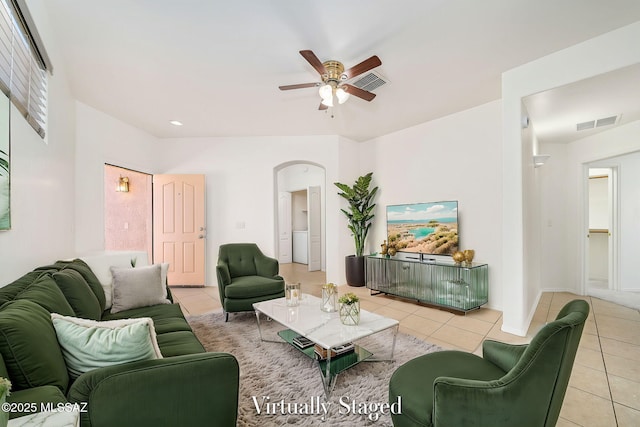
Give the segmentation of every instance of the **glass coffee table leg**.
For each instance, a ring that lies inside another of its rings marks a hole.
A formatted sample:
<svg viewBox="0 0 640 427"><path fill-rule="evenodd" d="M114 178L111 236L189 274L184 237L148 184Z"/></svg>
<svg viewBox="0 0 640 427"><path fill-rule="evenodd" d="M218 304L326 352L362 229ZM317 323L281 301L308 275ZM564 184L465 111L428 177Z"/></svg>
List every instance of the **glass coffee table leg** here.
<svg viewBox="0 0 640 427"><path fill-rule="evenodd" d="M331 349L328 349L324 373L319 360L316 360L318 366L322 381L326 399L329 399L335 387L338 375L339 374L331 374Z"/></svg>
<svg viewBox="0 0 640 427"><path fill-rule="evenodd" d="M260 317L260 312L257 310L255 310L256 317L257 319L257 323L260 339L262 341L264 341L262 334L261 328Z"/></svg>
<svg viewBox="0 0 640 427"><path fill-rule="evenodd" d="M391 350L390 359L392 362L394 359L394 355L396 343L397 334L399 330L399 324L395 326L393 333L393 337Z"/></svg>

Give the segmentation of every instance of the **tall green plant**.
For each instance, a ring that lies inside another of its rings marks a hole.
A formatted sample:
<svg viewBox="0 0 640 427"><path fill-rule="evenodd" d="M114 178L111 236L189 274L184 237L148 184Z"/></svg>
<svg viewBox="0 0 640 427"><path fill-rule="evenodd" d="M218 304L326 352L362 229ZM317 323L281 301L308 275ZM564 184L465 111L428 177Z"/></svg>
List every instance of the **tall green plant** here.
<svg viewBox="0 0 640 427"><path fill-rule="evenodd" d="M352 187L338 182L334 183L341 191L338 195L344 198L349 204L350 210L341 209L348 219L348 227L354 237L356 252L356 256L363 256L365 241L374 215L373 211L376 205L373 201L379 187L369 188L372 178L372 172L367 174L358 178Z"/></svg>
<svg viewBox="0 0 640 427"><path fill-rule="evenodd" d="M2 150L0 150L0 176L8 176L9 174L9 158L7 153L6 153Z"/></svg>

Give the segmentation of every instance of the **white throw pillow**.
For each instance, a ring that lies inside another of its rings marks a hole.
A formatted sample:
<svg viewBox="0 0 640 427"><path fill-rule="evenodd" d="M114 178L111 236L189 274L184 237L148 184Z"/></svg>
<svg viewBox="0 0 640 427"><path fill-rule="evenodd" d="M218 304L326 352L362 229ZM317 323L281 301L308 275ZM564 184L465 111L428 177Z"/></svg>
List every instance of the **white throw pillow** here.
<svg viewBox="0 0 640 427"><path fill-rule="evenodd" d="M125 319L109 321L96 321L60 315L52 312L51 319L70 375L74 378L85 372L102 367L136 361L163 358L158 345L152 318Z"/></svg>
<svg viewBox="0 0 640 427"><path fill-rule="evenodd" d="M111 313L117 313L124 310L161 304L167 304L172 303L166 298L167 292L162 279L162 267L159 263L150 266L131 268L124 268L112 267L111 270L113 278L112 289L112 300Z"/></svg>

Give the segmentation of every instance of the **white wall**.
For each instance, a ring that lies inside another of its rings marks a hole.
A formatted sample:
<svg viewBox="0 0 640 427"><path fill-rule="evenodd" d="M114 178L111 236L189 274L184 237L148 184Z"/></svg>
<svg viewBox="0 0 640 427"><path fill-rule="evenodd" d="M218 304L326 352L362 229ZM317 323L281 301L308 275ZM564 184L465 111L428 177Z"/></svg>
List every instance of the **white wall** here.
<svg viewBox="0 0 640 427"><path fill-rule="evenodd" d="M567 145L551 144L543 144L545 151L553 155L541 171L550 175L544 185L541 197L546 204L543 214L543 221L553 223L555 227L546 227L543 234L543 248L562 247L562 256L556 256L553 252L545 250L544 257L543 281L545 290L566 290L579 294L584 292L583 285L586 279L584 272L589 253L583 242L589 226L585 208L588 200L587 186L588 167L618 166L619 171L620 203L620 222L619 281L627 290L638 289L639 278L633 264L640 254L640 245L635 237L640 231L636 213L640 210L640 201L638 195L640 188L640 159L640 154L634 153L640 149L640 120L589 137L578 140ZM561 209L556 205L562 202ZM555 224L561 224L560 228Z"/></svg>
<svg viewBox="0 0 640 427"><path fill-rule="evenodd" d="M48 124L46 142L40 138L16 109L12 106L10 122L11 144L11 194L12 230L0 232L0 287L18 278L35 267L74 255L74 209L75 195L73 183L75 179L73 155L74 151L74 106L72 97L66 82L64 66L50 31L45 10L42 1L30 1L29 7L55 69L55 74L48 78Z"/></svg>
<svg viewBox="0 0 640 427"><path fill-rule="evenodd" d="M155 173L155 164L161 155L157 148L157 138L80 102L76 102L76 146L75 157L77 202L75 211L77 232L75 242L77 253L82 254L104 250L104 165L107 163L147 173Z"/></svg>
<svg viewBox="0 0 640 427"><path fill-rule="evenodd" d="M526 297L531 286L540 289L540 283L529 283L525 265L530 262L525 253L546 250L543 240L542 247L525 247L525 231L530 225L524 221L525 200L524 193L530 190L524 186L525 174L530 161L524 157L521 130L522 98L526 96L640 62L640 51L637 47L637 42L640 38L640 21L565 49L503 73L502 86L503 129L502 136L503 152L502 173L503 199L502 208L503 216L502 253L503 277L509 277L510 285L503 288L503 298L506 303L503 312L503 331L525 336L537 302ZM569 259L567 267L574 271L582 271L575 257Z"/></svg>
<svg viewBox="0 0 640 427"><path fill-rule="evenodd" d="M160 141L156 148L162 155L162 162L157 173L201 173L206 175L207 213L207 285L216 284L215 269L219 244L233 242L255 242L268 256L275 256L275 198L274 168L288 162L308 162L324 167L328 184L342 179L341 163L357 163L356 157L345 158L351 154L343 146L351 144L335 136L288 136L284 137L211 138L168 139ZM344 268L342 259L348 249L342 246L338 233L332 231L326 234L326 273L328 282L344 283ZM339 211L337 194L328 191L325 206L327 230L335 230ZM245 228L237 228L238 223L243 223Z"/></svg>
<svg viewBox="0 0 640 427"><path fill-rule="evenodd" d="M373 179L380 188L377 199L376 217L369 239L369 250L379 251L380 245L386 238L386 205L447 200L457 200L459 204L459 228L461 249L476 249L475 261L489 264L489 306L498 309L502 308L502 288L504 279L501 274L501 204L502 194L500 169L501 161L501 101L496 101L368 141L360 146L361 172L374 171Z"/></svg>

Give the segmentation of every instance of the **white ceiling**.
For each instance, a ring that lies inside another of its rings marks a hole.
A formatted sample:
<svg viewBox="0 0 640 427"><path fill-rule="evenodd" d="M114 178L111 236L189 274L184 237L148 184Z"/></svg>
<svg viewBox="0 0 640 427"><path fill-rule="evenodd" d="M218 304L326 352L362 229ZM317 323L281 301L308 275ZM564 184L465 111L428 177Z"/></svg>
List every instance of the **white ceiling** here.
<svg viewBox="0 0 640 427"><path fill-rule="evenodd" d="M43 0L56 41L56 48L65 63L53 63L56 70L64 69L69 77L71 89L78 100L159 137L191 137L273 135L315 135L338 134L360 142L500 98L502 72L545 55L640 20L640 0L402 0L354 0L344 1L244 0L240 1L196 0ZM277 86L318 81L318 74L297 52L311 48L321 61L332 59L342 61L347 68L377 54L383 62L376 70L391 82L374 91L378 96L370 103L352 96L348 102L333 109L334 116L317 110L320 99L315 88L281 92ZM173 119L184 122L182 128L168 124Z"/></svg>
<svg viewBox="0 0 640 427"><path fill-rule="evenodd" d="M557 88L528 96L524 100L535 133L539 142L566 143L604 131L608 130L615 126L623 125L640 119L640 63L632 66L627 67ZM613 116L619 116L614 125L604 126L586 130L577 130L577 124Z"/></svg>

